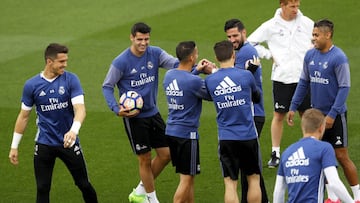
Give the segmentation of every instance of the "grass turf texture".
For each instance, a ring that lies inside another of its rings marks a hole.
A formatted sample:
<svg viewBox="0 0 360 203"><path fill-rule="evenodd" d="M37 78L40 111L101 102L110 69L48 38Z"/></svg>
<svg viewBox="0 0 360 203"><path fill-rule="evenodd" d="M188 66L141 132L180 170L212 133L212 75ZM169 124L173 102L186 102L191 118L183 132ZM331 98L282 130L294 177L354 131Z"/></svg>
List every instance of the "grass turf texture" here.
<svg viewBox="0 0 360 203"><path fill-rule="evenodd" d="M195 40L199 49L199 57L214 60L212 48L215 42L226 38L223 29L224 22L230 18L240 18L244 23L249 34L264 21L272 17L279 1L262 0L258 1L244 0L240 1L192 0L173 1L159 0L138 2L132 1L87 1L83 0L73 1L45 1L3 0L0 11L2 15L0 19L0 66L1 70L0 79L0 134L2 138L0 142L0 202L34 202L36 193L32 161L35 129L35 114L34 111L19 148L20 165L15 167L8 162L8 154L15 120L19 110L22 87L25 80L41 71L44 67L43 50L51 42L64 43L70 47L68 70L76 73L80 78L86 94L87 117L80 132L81 142L87 162L90 179L97 191L100 202L127 202L127 196L139 181L137 161L131 150L123 127L122 120L110 112L102 96L101 85L112 59L130 44L129 37L130 27L134 22L143 21L147 23L153 28L151 41L152 45L160 46L173 55L178 41ZM357 68L360 61L358 56L360 43L357 34L360 28L351 24L360 17L357 10L360 6L360 2L355 0L343 1L330 0L310 1L302 0L301 11L312 19L329 18L335 23L334 43L343 49L349 58L351 70L352 86L348 100L349 149L350 155L356 165L360 168L359 134L360 129L359 82L360 73ZM195 178L195 202L223 202L223 184L217 154L217 132L215 120L215 111L212 103L204 102L200 128L201 174ZM53 176L51 195L51 202L82 202L81 195L61 161L57 161ZM264 166L268 160L271 146L270 129L272 114L272 105L270 72L270 61L263 60L264 97L266 110L266 122L260 139ZM178 175L174 173L174 169L169 165L156 181L157 195L161 202L171 202L178 183ZM291 128L285 125L282 143L282 150L300 138L299 120L297 116L296 127ZM271 200L276 170L264 168L264 176L269 196ZM167 115L164 94L159 84L159 108L165 120ZM346 182L340 168L341 179ZM165 71L161 71L161 80Z"/></svg>

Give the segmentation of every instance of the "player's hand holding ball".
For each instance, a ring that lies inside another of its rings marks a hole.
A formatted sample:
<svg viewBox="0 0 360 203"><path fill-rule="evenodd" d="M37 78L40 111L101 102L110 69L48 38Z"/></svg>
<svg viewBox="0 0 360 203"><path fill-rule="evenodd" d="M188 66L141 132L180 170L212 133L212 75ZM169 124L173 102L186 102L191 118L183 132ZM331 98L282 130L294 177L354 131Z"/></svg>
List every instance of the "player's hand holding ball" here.
<svg viewBox="0 0 360 203"><path fill-rule="evenodd" d="M140 94L134 91L128 91L124 93L123 93L120 98L119 101L120 110L118 115L120 116L127 117L133 117L139 114L143 106L143 100Z"/></svg>

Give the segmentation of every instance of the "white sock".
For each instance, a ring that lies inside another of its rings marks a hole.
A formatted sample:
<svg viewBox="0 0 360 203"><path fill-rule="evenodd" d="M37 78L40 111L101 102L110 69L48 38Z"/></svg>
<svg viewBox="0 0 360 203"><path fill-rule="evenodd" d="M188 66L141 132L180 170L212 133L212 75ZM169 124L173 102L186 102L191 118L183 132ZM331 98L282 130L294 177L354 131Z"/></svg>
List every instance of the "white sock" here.
<svg viewBox="0 0 360 203"><path fill-rule="evenodd" d="M280 157L280 147L272 147L272 152L275 151L276 153L276 157Z"/></svg>
<svg viewBox="0 0 360 203"><path fill-rule="evenodd" d="M333 201L337 201L338 199L338 198L334 192L328 185L329 184L324 185L326 186L327 194L328 194L328 198Z"/></svg>
<svg viewBox="0 0 360 203"><path fill-rule="evenodd" d="M355 201L356 201L360 200L360 191L359 184L358 184L354 186L351 186L351 188L353 195Z"/></svg>
<svg viewBox="0 0 360 203"><path fill-rule="evenodd" d="M135 193L139 195L146 194L146 192L143 184L141 180L138 185L135 189Z"/></svg>
<svg viewBox="0 0 360 203"><path fill-rule="evenodd" d="M156 192L154 191L150 193L147 193L149 203L159 203L159 200L157 199Z"/></svg>

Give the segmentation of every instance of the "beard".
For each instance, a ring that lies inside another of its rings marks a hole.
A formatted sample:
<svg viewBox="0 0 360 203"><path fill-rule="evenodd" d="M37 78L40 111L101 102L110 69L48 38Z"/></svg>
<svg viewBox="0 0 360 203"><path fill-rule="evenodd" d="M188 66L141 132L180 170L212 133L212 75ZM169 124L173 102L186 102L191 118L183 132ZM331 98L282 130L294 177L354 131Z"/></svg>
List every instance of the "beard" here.
<svg viewBox="0 0 360 203"><path fill-rule="evenodd" d="M243 41L239 43L238 48L237 46L234 50L238 51L238 49L239 51L244 44L244 41Z"/></svg>

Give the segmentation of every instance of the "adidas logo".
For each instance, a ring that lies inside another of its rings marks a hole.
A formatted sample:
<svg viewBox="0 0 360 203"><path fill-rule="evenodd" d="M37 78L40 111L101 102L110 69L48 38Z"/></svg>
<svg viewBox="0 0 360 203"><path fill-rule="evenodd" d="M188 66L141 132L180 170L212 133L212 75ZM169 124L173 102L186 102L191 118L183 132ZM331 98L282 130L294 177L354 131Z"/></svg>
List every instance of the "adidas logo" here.
<svg viewBox="0 0 360 203"><path fill-rule="evenodd" d="M136 69L134 68L133 68L130 73L133 74L137 73Z"/></svg>
<svg viewBox="0 0 360 203"><path fill-rule="evenodd" d="M41 91L39 95L41 97L46 95L47 94L43 91Z"/></svg>
<svg viewBox="0 0 360 203"><path fill-rule="evenodd" d="M166 88L166 95L171 96L183 96L183 91L179 89L177 82L177 81L175 78Z"/></svg>
<svg viewBox="0 0 360 203"><path fill-rule="evenodd" d="M240 85L238 87L227 75L220 84L217 86L215 92L214 90L214 94L217 96L232 93L242 91L242 89Z"/></svg>
<svg viewBox="0 0 360 203"><path fill-rule="evenodd" d="M74 151L76 155L80 155L81 151L80 147L76 145L75 144Z"/></svg>
<svg viewBox="0 0 360 203"><path fill-rule="evenodd" d="M336 145L342 145L342 142L340 137L338 136L337 135L337 140L335 144Z"/></svg>
<svg viewBox="0 0 360 203"><path fill-rule="evenodd" d="M293 153L288 159L285 164L286 167L303 166L308 166L309 164L309 158L306 158L303 149L303 147L299 147L296 152Z"/></svg>
<svg viewBox="0 0 360 203"><path fill-rule="evenodd" d="M76 145L75 144L74 151L75 152L79 150L81 149Z"/></svg>

